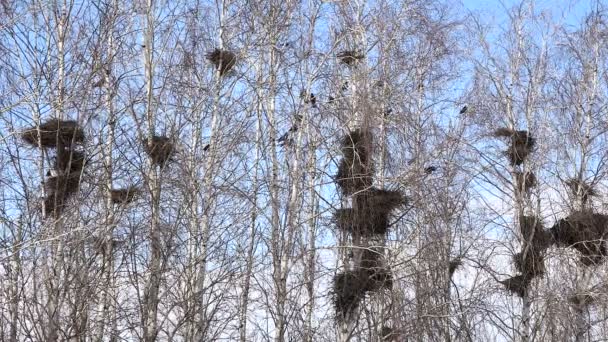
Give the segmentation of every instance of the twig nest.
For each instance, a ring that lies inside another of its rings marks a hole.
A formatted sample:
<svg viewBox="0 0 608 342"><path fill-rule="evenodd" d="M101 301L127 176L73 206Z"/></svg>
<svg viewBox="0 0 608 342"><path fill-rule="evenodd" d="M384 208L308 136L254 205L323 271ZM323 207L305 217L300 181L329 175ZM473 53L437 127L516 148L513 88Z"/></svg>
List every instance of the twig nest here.
<svg viewBox="0 0 608 342"><path fill-rule="evenodd" d="M334 298L334 308L335 308L338 320L343 321L347 319L358 307L361 301L365 296L366 289L365 291L366 282L359 272L346 271L338 274L334 278L333 290Z"/></svg>
<svg viewBox="0 0 608 342"><path fill-rule="evenodd" d="M509 291L519 296L519 297L523 297L527 289L531 282L532 278L528 276L524 275L517 275L499 282Z"/></svg>
<svg viewBox="0 0 608 342"><path fill-rule="evenodd" d="M170 161L174 152L174 145L170 138L163 136L153 136L152 139L147 139L147 138L143 140L144 149L154 164L163 166L166 162Z"/></svg>
<svg viewBox="0 0 608 342"><path fill-rule="evenodd" d="M513 258L514 263L517 270L519 272L526 277L531 279L543 275L545 271L544 263L544 259L543 255L537 252L530 248L526 253L522 252L515 254Z"/></svg>
<svg viewBox="0 0 608 342"><path fill-rule="evenodd" d="M534 173L530 171L524 173L524 172L517 171L515 174L517 186L517 189L521 192L528 192L537 185L537 181L536 177Z"/></svg>
<svg viewBox="0 0 608 342"><path fill-rule="evenodd" d="M339 62L348 66L354 66L360 61L365 58L365 55L359 51L353 50L344 50L340 52L339 52L336 57L341 61Z"/></svg>
<svg viewBox="0 0 608 342"><path fill-rule="evenodd" d="M581 198L583 204L587 202L590 197L597 196L598 194L594 187L586 182L576 178L566 180L565 185L569 188L573 195Z"/></svg>
<svg viewBox="0 0 608 342"><path fill-rule="evenodd" d="M536 144L536 139L531 136L528 131L522 130L513 130L506 128L501 128L494 131L494 136L499 137L506 137L510 138L510 145L506 153L509 160L512 165L521 165L525 160L533 151Z"/></svg>
<svg viewBox="0 0 608 342"><path fill-rule="evenodd" d="M237 59L236 54L228 50L225 50L217 48L210 52L205 56L215 67L215 69L219 71L220 76L224 76L233 68L236 63Z"/></svg>
<svg viewBox="0 0 608 342"><path fill-rule="evenodd" d="M84 153L82 152L71 149L61 149L63 148L57 150L54 162L54 168L58 173L67 174L72 174L79 175L82 171L86 164L86 158Z"/></svg>
<svg viewBox="0 0 608 342"><path fill-rule="evenodd" d="M39 146L39 140L41 146L44 148L54 148L61 145L66 146L72 145L72 142L79 144L84 142L85 137L84 132L81 127L79 127L76 121L70 120L65 120L51 119L39 125L39 127L34 126L25 130L21 133L21 138L27 143L33 146Z"/></svg>
<svg viewBox="0 0 608 342"><path fill-rule="evenodd" d="M608 216L603 214L595 213L588 211L577 211L565 218L560 220L550 229L552 237L557 244L562 246L571 247L577 250L582 254L581 261L584 265L591 266L602 262L608 254L604 241L608 233Z"/></svg>
<svg viewBox="0 0 608 342"><path fill-rule="evenodd" d="M136 186L130 186L132 187L117 189L111 189L110 194L111 192L111 197L112 203L117 204L124 204L132 202L136 194L138 194L139 190Z"/></svg>

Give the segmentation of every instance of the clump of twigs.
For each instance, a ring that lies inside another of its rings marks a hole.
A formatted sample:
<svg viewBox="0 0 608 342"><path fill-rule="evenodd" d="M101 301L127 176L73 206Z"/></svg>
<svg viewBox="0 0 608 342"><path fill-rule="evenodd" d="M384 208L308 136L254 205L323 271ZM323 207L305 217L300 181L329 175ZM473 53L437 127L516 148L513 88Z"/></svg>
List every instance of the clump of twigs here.
<svg viewBox="0 0 608 342"><path fill-rule="evenodd" d="M577 178L573 178L566 181L565 183L571 191L574 196L580 196L581 200L583 204L587 203L589 197L593 197L598 195L598 194L594 187L586 182Z"/></svg>
<svg viewBox="0 0 608 342"><path fill-rule="evenodd" d="M524 173L524 172L517 171L515 174L517 186L517 189L521 192L527 192L529 191L537 185L537 181L536 177L534 173L530 171Z"/></svg>
<svg viewBox="0 0 608 342"><path fill-rule="evenodd" d="M551 243L551 238L549 232L545 231L543 225L539 217L533 216L527 216L523 215L519 217L519 222L520 232L525 243L537 252L545 250Z"/></svg>
<svg viewBox="0 0 608 342"><path fill-rule="evenodd" d="M360 61L365 58L365 55L359 51L353 50L345 50L338 53L337 56L341 63L346 65L349 66L353 66Z"/></svg>
<svg viewBox="0 0 608 342"><path fill-rule="evenodd" d="M339 273L334 277L333 289L334 295L334 305L338 319L342 321L344 320L357 309L361 300L365 297L366 287L366 281L362 277L360 272L346 271L345 272Z"/></svg>
<svg viewBox="0 0 608 342"><path fill-rule="evenodd" d="M591 304L595 301L595 297L591 294L585 293L580 293L569 297L568 300L570 303L576 306L587 306Z"/></svg>
<svg viewBox="0 0 608 342"><path fill-rule="evenodd" d="M111 195L111 199L112 203L117 204L124 204L132 202L136 194L138 194L139 190L136 186L131 186L127 188L111 189L110 193Z"/></svg>
<svg viewBox="0 0 608 342"><path fill-rule="evenodd" d="M237 59L236 55L232 52L228 50L225 50L217 48L210 52L206 55L207 59L212 63L219 72L220 76L224 76L233 68L236 63Z"/></svg>
<svg viewBox="0 0 608 342"><path fill-rule="evenodd" d="M338 165L338 172L335 178L338 185L345 195L351 195L359 191L362 191L372 186L373 180L373 169L372 162L370 157L372 140L371 132L357 129L351 132L342 139L341 144L341 149L343 154L343 158Z"/></svg>
<svg viewBox="0 0 608 342"><path fill-rule="evenodd" d="M582 255L581 262L588 266L597 264L603 261L608 254L604 241L608 233L607 224L608 226L608 216L603 214L595 213L588 211L577 211L565 218L558 221L550 230L554 241L559 245L573 248L579 251Z"/></svg>
<svg viewBox="0 0 608 342"><path fill-rule="evenodd" d="M174 145L170 138L163 136L153 136L152 139L144 139L143 142L145 152L148 154L154 164L159 165L163 165L170 160L174 152Z"/></svg>
<svg viewBox="0 0 608 342"><path fill-rule="evenodd" d="M54 162L54 169L58 172L64 174L80 174L85 166L86 162L85 153L75 150L62 148L57 150Z"/></svg>
<svg viewBox="0 0 608 342"><path fill-rule="evenodd" d="M357 209L363 211L367 210L376 212L381 211L389 213L398 207L407 204L407 198L398 190L379 189L374 187L372 187L355 194L355 201Z"/></svg>
<svg viewBox="0 0 608 342"><path fill-rule="evenodd" d="M521 165L533 150L537 141L527 131L523 130L514 130L506 128L501 128L494 131L494 136L499 137L506 137L510 138L510 146L506 153L512 165Z"/></svg>
<svg viewBox="0 0 608 342"><path fill-rule="evenodd" d="M531 279L543 275L545 271L544 262L544 258L542 254L536 251L530 249L526 252L516 253L513 258L515 266L518 272L520 272L523 276Z"/></svg>
<svg viewBox="0 0 608 342"><path fill-rule="evenodd" d="M382 255L378 252L370 249L363 249L360 262L358 266L360 272L362 272L361 278L365 279L366 283L365 287L366 291L376 291L385 288L392 289L392 273L388 267L384 263L381 259Z"/></svg>
<svg viewBox="0 0 608 342"><path fill-rule="evenodd" d="M76 174L60 174L56 176L48 177L45 181L43 185L45 189L46 195L44 199L44 211L45 217L53 216L56 218L62 213L66 205L66 201L70 196L78 191L80 177Z"/></svg>
<svg viewBox="0 0 608 342"><path fill-rule="evenodd" d="M532 278L528 276L524 275L517 275L499 282L504 285L507 290L519 296L519 297L523 297L527 289L531 282Z"/></svg>
<svg viewBox="0 0 608 342"><path fill-rule="evenodd" d="M65 120L51 119L42 123L37 127L35 126L27 129L21 133L21 136L24 141L33 146L40 146L44 148L54 148L58 146L69 146L73 143L83 143L85 138L84 132L77 122L72 120Z"/></svg>
<svg viewBox="0 0 608 342"><path fill-rule="evenodd" d="M462 262L460 258L457 258L450 261L448 266L449 276L451 278L457 269L461 266L462 266Z"/></svg>
<svg viewBox="0 0 608 342"><path fill-rule="evenodd" d="M337 209L334 215L334 220L337 228L357 236L369 236L386 234L389 226L389 214L385 211L371 211L366 209L362 211L351 208Z"/></svg>

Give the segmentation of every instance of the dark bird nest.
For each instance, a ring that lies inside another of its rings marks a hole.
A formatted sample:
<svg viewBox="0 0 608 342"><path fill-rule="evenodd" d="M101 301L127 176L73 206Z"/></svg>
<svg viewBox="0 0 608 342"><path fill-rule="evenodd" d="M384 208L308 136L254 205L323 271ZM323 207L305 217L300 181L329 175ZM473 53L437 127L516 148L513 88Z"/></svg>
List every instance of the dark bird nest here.
<svg viewBox="0 0 608 342"><path fill-rule="evenodd" d="M174 145L170 138L163 136L153 136L151 140L149 139L144 139L143 142L145 151L149 156L154 164L159 165L164 165L168 161L170 161L174 152Z"/></svg>
<svg viewBox="0 0 608 342"><path fill-rule="evenodd" d="M353 66L354 65L360 61L365 58L365 55L359 51L353 50L345 50L338 53L337 56L341 63L349 66Z"/></svg>
<svg viewBox="0 0 608 342"><path fill-rule="evenodd" d="M522 236L524 243L530 246L535 252L535 253L539 253L547 248L551 243L551 237L549 232L544 230L543 225L539 217L533 216L527 216L523 215L519 217L519 222L520 232Z"/></svg>
<svg viewBox="0 0 608 342"><path fill-rule="evenodd" d="M389 219L391 212L399 206L407 203L407 199L398 190L385 190L372 187L364 191L357 193L354 198L354 208L338 209L334 216L335 223L338 229L349 232L354 235L367 236L386 234L389 227Z"/></svg>
<svg viewBox="0 0 608 342"><path fill-rule="evenodd" d="M568 187L574 196L580 197L583 203L586 203L590 197L599 195L598 194L594 187L584 181L574 178L566 181L565 183Z"/></svg>
<svg viewBox="0 0 608 342"><path fill-rule="evenodd" d="M595 301L595 297L591 294L585 293L580 293L569 297L568 300L570 303L576 306L587 306L591 304Z"/></svg>
<svg viewBox="0 0 608 342"><path fill-rule="evenodd" d="M335 182L340 188L343 194L349 196L357 192L362 191L371 187L373 182L373 170L371 165L364 165L359 159L349 160L343 157L338 166L338 171L335 177Z"/></svg>
<svg viewBox="0 0 608 342"><path fill-rule="evenodd" d="M334 301L334 305L338 319L338 320L343 321L353 313L358 307L360 302L365 296L367 282L360 272L346 271L335 275L333 287Z"/></svg>
<svg viewBox="0 0 608 342"><path fill-rule="evenodd" d="M343 155L346 160L351 161L356 159L360 160L362 164L368 164L371 153L373 138L373 136L370 131L366 130L356 129L356 130L349 132L349 134L343 137L341 141L341 150Z"/></svg>
<svg viewBox="0 0 608 342"><path fill-rule="evenodd" d="M448 266L449 276L451 278L457 269L461 266L462 266L462 262L460 258L457 258L450 261Z"/></svg>
<svg viewBox="0 0 608 342"><path fill-rule="evenodd" d="M382 289L392 289L392 273L388 267L387 267L382 259L382 254L376 251L369 249L363 249L360 262L357 269L362 273L361 278L366 279L367 282L365 287L366 291L376 291Z"/></svg>
<svg viewBox="0 0 608 342"><path fill-rule="evenodd" d="M130 186L132 187L117 189L111 189L111 197L112 203L117 204L124 204L132 202L136 194L138 194L139 190L136 186Z"/></svg>
<svg viewBox="0 0 608 342"><path fill-rule="evenodd" d="M389 227L389 213L385 211L376 212L369 210L359 211L352 208L337 209L334 215L334 219L337 229L351 233L352 235L363 236L381 235L386 234Z"/></svg>
<svg viewBox="0 0 608 342"><path fill-rule="evenodd" d="M367 210L376 212L380 211L389 213L391 212L400 206L407 204L407 198L398 190L379 189L374 187L370 187L364 191L355 194L354 202L356 207L359 211L363 211Z"/></svg>
<svg viewBox="0 0 608 342"><path fill-rule="evenodd" d="M517 186L517 189L521 192L527 192L537 185L537 180L535 174L531 171L523 173L524 172L517 171L515 174Z"/></svg>
<svg viewBox="0 0 608 342"><path fill-rule="evenodd" d="M601 263L608 254L604 241L607 233L608 216L603 214L595 213L588 211L578 211L573 213L567 217L558 221L550 230L553 238L558 245L572 247L582 253L581 262L586 265L592 265Z"/></svg>
<svg viewBox="0 0 608 342"><path fill-rule="evenodd" d="M54 162L54 169L60 173L65 174L70 174L79 175L82 171L86 164L86 159L84 153L76 150L60 148L57 151Z"/></svg>
<svg viewBox="0 0 608 342"><path fill-rule="evenodd" d="M527 289L531 282L532 278L528 276L524 275L516 275L516 276L500 281L500 283L504 285L507 290L519 296L519 297L523 297Z"/></svg>
<svg viewBox="0 0 608 342"><path fill-rule="evenodd" d="M206 57L215 67L219 72L220 76L224 76L233 68L236 63L237 59L236 55L233 52L216 48L211 52L206 55Z"/></svg>
<svg viewBox="0 0 608 342"><path fill-rule="evenodd" d="M524 258L524 252L516 253L513 258L514 263L517 270L519 272L525 277L527 277L531 279L543 275L545 271L544 262L544 258L542 254L530 249L525 254Z"/></svg>
<svg viewBox="0 0 608 342"><path fill-rule="evenodd" d="M510 146L506 153L512 165L521 165L527 157L532 153L536 144L536 139L531 136L528 131L522 130L517 131L506 128L500 128L494 132L494 136L499 137L510 137Z"/></svg>
<svg viewBox="0 0 608 342"><path fill-rule="evenodd" d="M43 123L38 127L34 127L27 129L21 133L22 139L27 143L33 146L39 146L39 140L42 147L49 148L53 148L59 146L69 146L73 143L83 143L85 138L84 132L81 127L79 127L76 121L70 120L64 120L52 119Z"/></svg>
<svg viewBox="0 0 608 342"><path fill-rule="evenodd" d="M68 175L64 174L60 174L60 175L47 178L43 185L47 196L44 199L44 213L45 217L52 216L56 218L61 214L66 206L66 201L70 196L78 191L79 187L80 179L78 175L72 174Z"/></svg>

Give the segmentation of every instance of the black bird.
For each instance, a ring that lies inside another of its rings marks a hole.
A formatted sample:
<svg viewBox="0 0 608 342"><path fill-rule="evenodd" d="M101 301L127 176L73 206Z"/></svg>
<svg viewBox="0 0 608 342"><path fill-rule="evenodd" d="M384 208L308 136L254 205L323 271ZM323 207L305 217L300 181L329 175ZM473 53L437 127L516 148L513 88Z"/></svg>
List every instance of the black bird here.
<svg viewBox="0 0 608 342"><path fill-rule="evenodd" d="M437 167L435 166L429 166L425 168L424 171L426 174L430 174L436 171L437 169Z"/></svg>
<svg viewBox="0 0 608 342"><path fill-rule="evenodd" d="M459 113L459 114L463 114L467 112L468 108L466 105L464 106L463 106Z"/></svg>
<svg viewBox="0 0 608 342"><path fill-rule="evenodd" d="M342 91L347 91L349 88L349 82L347 81L345 82L344 82L341 88Z"/></svg>
<svg viewBox="0 0 608 342"><path fill-rule="evenodd" d="M282 146L289 145L292 139L290 138L291 133L296 133L299 127L300 126L298 126L301 122L303 118L302 115L296 115L295 117L295 121L291 128L278 139L277 140Z"/></svg>
<svg viewBox="0 0 608 342"><path fill-rule="evenodd" d="M328 99L328 103L333 103L335 100L336 99L332 96L329 96Z"/></svg>
<svg viewBox="0 0 608 342"><path fill-rule="evenodd" d="M203 151L208 151L210 147L210 144L208 144L203 147Z"/></svg>
<svg viewBox="0 0 608 342"><path fill-rule="evenodd" d="M304 103L309 104L309 103L314 107L316 107L316 98L314 94L312 93L307 93L307 92L303 90L300 94L300 97L303 99Z"/></svg>
<svg viewBox="0 0 608 342"><path fill-rule="evenodd" d="M390 116L388 115L392 114L393 110L392 108L386 108L384 111L384 116Z"/></svg>

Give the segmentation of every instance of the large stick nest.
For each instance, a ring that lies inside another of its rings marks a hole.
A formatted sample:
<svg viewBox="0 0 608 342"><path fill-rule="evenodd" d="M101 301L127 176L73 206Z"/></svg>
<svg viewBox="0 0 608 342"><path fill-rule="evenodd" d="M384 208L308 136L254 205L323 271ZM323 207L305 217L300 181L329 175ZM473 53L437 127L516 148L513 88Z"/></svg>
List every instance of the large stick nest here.
<svg viewBox="0 0 608 342"><path fill-rule="evenodd" d="M153 136L151 140L149 139L144 139L143 142L145 152L148 154L154 164L163 166L167 161L170 161L174 152L174 145L170 138L163 136Z"/></svg>
<svg viewBox="0 0 608 342"><path fill-rule="evenodd" d="M517 275L499 282L504 285L507 290L519 296L519 297L523 297L527 289L531 282L532 278L526 275Z"/></svg>
<svg viewBox="0 0 608 342"><path fill-rule="evenodd" d="M132 186L127 188L113 189L110 190L112 203L117 204L124 204L132 202L135 196L139 193L139 188Z"/></svg>
<svg viewBox="0 0 608 342"><path fill-rule="evenodd" d="M362 273L361 278L366 281L365 290L368 291L377 291L381 289L392 289L392 273L390 270L381 259L382 255L374 250L364 249L361 256L361 260L358 266L358 270Z"/></svg>
<svg viewBox="0 0 608 342"><path fill-rule="evenodd" d="M527 216L523 215L519 217L519 222L520 232L524 242L524 244L528 245L535 253L539 253L545 250L551 243L551 236L550 232L545 230L540 218L533 216Z"/></svg>
<svg viewBox="0 0 608 342"><path fill-rule="evenodd" d="M372 135L369 131L357 129L351 132L342 139L341 144L341 150L343 154L343 158L338 165L338 172L335 178L337 184L345 195L352 195L357 192L370 188L373 182L373 162L371 159L372 139Z"/></svg>
<svg viewBox="0 0 608 342"><path fill-rule="evenodd" d="M343 50L337 54L337 58L339 59L341 63L349 66L353 66L360 61L365 58L365 55L359 51L353 50Z"/></svg>
<svg viewBox="0 0 608 342"><path fill-rule="evenodd" d="M70 174L79 175L83 169L86 165L86 161L85 154L82 152L70 149L58 148L54 163L54 169L58 172L64 174Z"/></svg>
<svg viewBox="0 0 608 342"><path fill-rule="evenodd" d="M520 192L527 192L537 185L537 180L535 175L533 172L529 171L525 173L519 171L515 173L517 188Z"/></svg>
<svg viewBox="0 0 608 342"><path fill-rule="evenodd" d="M225 75L233 68L236 63L237 59L236 55L233 52L216 48L211 52L206 55L207 59L212 63L219 72L221 77Z"/></svg>
<svg viewBox="0 0 608 342"><path fill-rule="evenodd" d="M33 146L39 146L39 139L41 147L50 148L54 148L58 146L69 146L73 143L83 143L85 138L84 132L81 127L79 127L76 121L70 120L65 120L51 119L41 124L38 128L35 126L25 130L21 134L22 139L29 144Z"/></svg>
<svg viewBox="0 0 608 342"><path fill-rule="evenodd" d="M530 249L526 252L516 253L513 258L514 263L517 270L519 272L525 277L530 279L541 276L543 275L545 271L543 254L542 254Z"/></svg>
<svg viewBox="0 0 608 342"><path fill-rule="evenodd" d="M338 319L338 320L343 321L347 319L358 307L361 300L365 297L366 288L366 281L360 272L348 271L336 274L334 278L333 290L334 298L334 305Z"/></svg>
<svg viewBox="0 0 608 342"><path fill-rule="evenodd" d="M494 136L499 137L506 137L510 138L510 145L506 153L512 165L521 165L527 157L532 153L536 144L536 139L531 136L528 131L522 130L517 131L506 128L500 128L494 132Z"/></svg>
<svg viewBox="0 0 608 342"><path fill-rule="evenodd" d="M66 206L66 202L70 196L78 191L80 177L76 174L61 174L46 179L43 185L45 189L46 195L44 199L44 213L45 217L53 216L56 218L61 214Z"/></svg>
<svg viewBox="0 0 608 342"><path fill-rule="evenodd" d="M565 183L571 191L574 196L580 196L583 203L586 203L590 197L599 195L598 194L594 187L584 181L579 179L574 178L566 181Z"/></svg>
<svg viewBox="0 0 608 342"><path fill-rule="evenodd" d="M595 213L588 211L577 211L565 218L560 220L550 229L553 239L560 245L568 247L572 247L577 250L582 254L581 261L586 265L591 265L599 263L608 255L604 241L608 232L607 228L608 220L608 216L603 214Z"/></svg>

